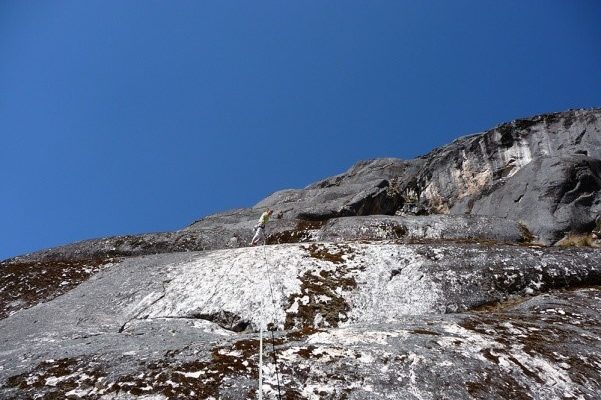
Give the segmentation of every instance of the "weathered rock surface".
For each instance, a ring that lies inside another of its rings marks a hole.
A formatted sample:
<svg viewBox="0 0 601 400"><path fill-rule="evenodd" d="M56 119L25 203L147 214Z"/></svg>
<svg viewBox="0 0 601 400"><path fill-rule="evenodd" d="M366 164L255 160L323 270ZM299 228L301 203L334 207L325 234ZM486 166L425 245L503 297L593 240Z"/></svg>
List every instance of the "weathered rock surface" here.
<svg viewBox="0 0 601 400"><path fill-rule="evenodd" d="M576 155L583 155L597 160L601 159L601 110L579 110L544 115L528 119L523 119L504 124L485 133L462 138L425 156L426 163L415 178L420 201L435 212L469 213L474 201L495 191L533 161L543 158L568 157ZM481 207L477 213L495 215L490 208ZM510 209L521 210L525 203L518 202ZM549 185L560 185L564 182L547 179ZM542 202L553 202L546 199L546 191L540 193ZM541 176L548 171L540 170ZM535 231L535 225L529 228ZM523 175L522 180L529 178Z"/></svg>
<svg viewBox="0 0 601 400"><path fill-rule="evenodd" d="M300 189L278 191L252 208L233 210L203 218L180 231L95 239L22 256L0 262L0 398L175 399L256 399L260 325L274 332L264 349L265 398L277 399L278 381L283 399L554 399L558 398L597 399L601 389L601 250L590 247L546 246L555 243L569 244L571 235L581 235L591 245L601 233L601 110L576 110L513 121L481 134L466 136L415 160L381 159L360 162L344 173ZM265 247L247 247L256 219L267 206L275 210Z"/></svg>
<svg viewBox="0 0 601 400"><path fill-rule="evenodd" d="M117 398L121 395L159 394L159 398L255 398L258 355L257 328L261 322L261 298L267 302L265 320L277 325L276 342L279 376L285 398L386 398L399 399L448 397L461 398L496 398L507 390L517 398L570 396L593 399L598 388L601 291L595 285L601 282L601 252L594 250L534 248L514 246L397 244L393 243L315 243L142 257L109 266L90 280L53 301L14 314L0 323L0 364L2 368L3 398L22 398L36 394L51 397ZM277 378L272 360L266 365L266 392L275 398ZM571 291L549 293L550 289L572 287Z"/></svg>
<svg viewBox="0 0 601 400"><path fill-rule="evenodd" d="M16 313L0 323L0 358L3 398L21 398L35 395L54 397L116 398L120 395L160 394L159 398L189 397L233 399L255 397L258 355L257 328L261 322L261 299L266 300L266 320L276 325L276 348L284 398L434 398L440 395L458 398L494 398L508 389L525 398L547 393L548 398L569 394L590 399L599 387L598 376L601 324L598 317L601 305L601 251L458 244L435 245L386 243L317 243L137 257L108 267L78 287L52 301ZM266 392L274 394L277 389L274 365L272 360L266 365ZM570 291L550 291L569 287Z"/></svg>
<svg viewBox="0 0 601 400"><path fill-rule="evenodd" d="M503 243L525 243L531 240L524 226L507 218L485 217L477 217L462 215L395 216L374 215L373 216L334 218L329 220L313 233L316 238L323 241L370 240L378 240L393 239L404 242L429 241L433 240L442 241L487 241ZM277 233L272 233L271 241L275 241L278 237Z"/></svg>
<svg viewBox="0 0 601 400"><path fill-rule="evenodd" d="M519 219L532 228L532 233L545 242L554 242L560 239L568 232L591 232L595 224L595 217L601 214L601 160L579 155L566 157L541 157L531 162L506 181L505 185L473 202L472 211L477 214L483 214ZM518 207L511 207L515 204L524 204Z"/></svg>

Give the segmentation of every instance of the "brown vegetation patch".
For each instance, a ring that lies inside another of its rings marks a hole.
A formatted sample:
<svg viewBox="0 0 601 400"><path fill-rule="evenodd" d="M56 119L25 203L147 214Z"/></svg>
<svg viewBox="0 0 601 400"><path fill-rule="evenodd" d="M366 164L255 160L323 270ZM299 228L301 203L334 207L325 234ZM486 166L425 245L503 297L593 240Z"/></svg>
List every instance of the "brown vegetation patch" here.
<svg viewBox="0 0 601 400"><path fill-rule="evenodd" d="M321 332L325 331L322 329L318 329L312 326L307 326L302 327L301 329L289 331L285 337L287 341L293 341L300 340L312 335Z"/></svg>
<svg viewBox="0 0 601 400"><path fill-rule="evenodd" d="M299 349L296 353L297 354L301 357L305 359L308 359L314 356L313 353L313 352L316 348L315 346L311 345L307 346L307 347Z"/></svg>
<svg viewBox="0 0 601 400"><path fill-rule="evenodd" d="M561 247L600 247L599 240L592 234L570 234L565 237L556 243L554 245Z"/></svg>
<svg viewBox="0 0 601 400"><path fill-rule="evenodd" d="M71 390L86 392L85 398L98 399L109 393L139 395L161 394L171 399L180 398L186 399L215 397L220 399L220 391L225 381L231 378L256 380L258 376L258 356L259 340L238 340L230 345L215 347L212 351L210 360L179 361L174 358L177 352L168 353L164 359L147 363L143 361L139 363L140 371L111 378L99 364L88 360L68 358L43 362L39 364L31 371L10 377L7 382L7 387L19 390L19 395L13 398L32 398L51 399L64 399Z"/></svg>
<svg viewBox="0 0 601 400"><path fill-rule="evenodd" d="M6 383L7 388L19 389L18 395L11 398L16 399L26 398L55 399L61 399L66 398L65 394L70 391L77 389L92 390L106 375L99 363L95 362L86 362L80 359L72 358L65 358L57 360L49 360L39 363L35 369L29 372L9 377Z"/></svg>
<svg viewBox="0 0 601 400"><path fill-rule="evenodd" d="M511 375L505 374L500 375L497 370L487 370L474 381L467 382L465 386L469 394L475 399L484 398L491 398L523 400L531 400L533 399L528 388L521 385Z"/></svg>
<svg viewBox="0 0 601 400"><path fill-rule="evenodd" d="M350 310L350 306L344 298L337 292L337 288L347 291L357 286L354 277L339 276L336 271L321 271L318 275L313 272L308 272L301 277L301 293L292 295L288 300L288 307L298 302L298 308L297 312L291 312L287 313L284 328L287 329L302 328L307 326L328 327L337 327L339 323L348 320L347 314ZM319 315L320 319L316 319Z"/></svg>
<svg viewBox="0 0 601 400"><path fill-rule="evenodd" d="M236 341L230 345L215 347L211 353L211 359L207 361L198 360L182 362L172 359L162 360L145 365L145 371L139 374L121 376L107 388L107 393L129 393L134 395L153 394L161 394L169 398L220 398L220 391L225 381L231 378L256 380L258 376L258 357L259 341L254 339Z"/></svg>
<svg viewBox="0 0 601 400"><path fill-rule="evenodd" d="M350 246L343 245L329 246L318 244L311 244L305 248L311 257L336 264L336 268L332 270L308 271L299 277L301 282L300 292L289 296L287 309L294 306L298 310L287 313L284 326L285 330L294 329L303 329L307 327L337 327L340 323L348 320L349 305L342 295L343 292L353 290L357 285L353 272L358 267L352 268L344 264L344 261L354 258Z"/></svg>
<svg viewBox="0 0 601 400"><path fill-rule="evenodd" d="M342 245L331 246L327 246L320 244L312 244L305 248L309 253L311 257L331 262L337 264L342 264L345 260L344 258L345 254L350 261L354 257L352 254L352 250L350 246Z"/></svg>
<svg viewBox="0 0 601 400"><path fill-rule="evenodd" d="M521 237L519 241L521 243L531 243L533 242L535 238L528 228L524 223L519 222L518 225Z"/></svg>
<svg viewBox="0 0 601 400"><path fill-rule="evenodd" d="M232 377L241 378L245 377L254 380L258 378L258 366L254 358L258 358L259 340L240 340L229 346L215 347L212 352L210 361L202 361L176 362L169 360L161 361L148 365L146 372L140 375L120 377L111 391L131 393L135 395L155 393L159 393L169 398L207 398L211 397L219 398L219 391L225 379ZM149 391L144 388L151 388Z"/></svg>
<svg viewBox="0 0 601 400"><path fill-rule="evenodd" d="M311 230L316 230L321 228L327 221L323 220L301 220L303 219L297 221L297 229L306 231Z"/></svg>
<svg viewBox="0 0 601 400"><path fill-rule="evenodd" d="M313 233L321 228L326 222L325 220L304 220L302 219L297 221L295 229L278 232L268 235L265 243L270 244L298 243L310 241L313 237Z"/></svg>
<svg viewBox="0 0 601 400"><path fill-rule="evenodd" d="M100 270L106 265L117 260L112 258L95 258L80 260L53 260L20 262L16 260L6 261L0 264L0 318L5 318L18 310L28 308L41 302L48 301L72 289Z"/></svg>
<svg viewBox="0 0 601 400"><path fill-rule="evenodd" d="M471 309L471 311L476 312L488 313L493 312L499 312L520 304L529 299L529 297L523 296L513 296L509 298L502 301L496 301L485 303Z"/></svg>

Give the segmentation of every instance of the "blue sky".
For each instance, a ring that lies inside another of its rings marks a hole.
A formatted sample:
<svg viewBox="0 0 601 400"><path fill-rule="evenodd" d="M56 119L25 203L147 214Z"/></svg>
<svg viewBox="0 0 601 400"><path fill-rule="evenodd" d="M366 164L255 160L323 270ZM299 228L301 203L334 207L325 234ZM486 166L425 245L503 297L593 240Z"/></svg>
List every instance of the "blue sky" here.
<svg viewBox="0 0 601 400"><path fill-rule="evenodd" d="M316 180L342 172L358 160L380 157L413 158L463 135L488 129L501 122L539 113L601 106L601 1L561 1L257 1L4 1L0 4L0 259L88 238L179 229L205 215L233 208L250 206L276 190L304 186Z"/></svg>

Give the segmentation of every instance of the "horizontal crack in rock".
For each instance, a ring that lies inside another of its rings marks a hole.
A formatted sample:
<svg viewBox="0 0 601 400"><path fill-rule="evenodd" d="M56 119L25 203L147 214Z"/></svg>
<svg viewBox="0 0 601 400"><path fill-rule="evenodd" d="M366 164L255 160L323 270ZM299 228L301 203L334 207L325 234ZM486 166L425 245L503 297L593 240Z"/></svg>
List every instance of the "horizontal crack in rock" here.
<svg viewBox="0 0 601 400"><path fill-rule="evenodd" d="M204 320L212 322L220 326L221 328L238 333L248 330L250 326L250 322L243 319L238 315L228 311L221 310L217 312L208 314L204 313L194 314L190 315L191 318Z"/></svg>

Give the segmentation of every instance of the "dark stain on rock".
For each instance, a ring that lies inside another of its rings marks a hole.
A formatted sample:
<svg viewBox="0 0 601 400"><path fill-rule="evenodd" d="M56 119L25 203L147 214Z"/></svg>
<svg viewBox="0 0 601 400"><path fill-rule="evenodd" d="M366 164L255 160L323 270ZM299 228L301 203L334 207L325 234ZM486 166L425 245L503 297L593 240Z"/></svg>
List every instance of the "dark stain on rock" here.
<svg viewBox="0 0 601 400"><path fill-rule="evenodd" d="M406 235L407 235L408 231L407 227L406 227L402 225L395 225L392 229L397 238L400 238Z"/></svg>
<svg viewBox="0 0 601 400"><path fill-rule="evenodd" d="M532 119L518 119L514 121L514 123L515 127L519 130L528 130L533 126L537 124L538 122Z"/></svg>
<svg viewBox="0 0 601 400"><path fill-rule="evenodd" d="M216 313L208 314L195 314L191 316L194 318L205 320L215 323L224 329L239 333L245 331L249 326L251 322L244 320L238 315L227 311L222 310Z"/></svg>
<svg viewBox="0 0 601 400"><path fill-rule="evenodd" d="M520 238L519 242L524 244L531 243L533 242L535 238L534 236L529 229L525 224L520 222L519 224L518 222L518 226L520 233Z"/></svg>
<svg viewBox="0 0 601 400"><path fill-rule="evenodd" d="M440 334L436 332L424 329L418 329L420 328L412 330L412 333L417 334L427 335L440 336Z"/></svg>
<svg viewBox="0 0 601 400"><path fill-rule="evenodd" d="M491 349L487 348L486 349L482 349L480 352L485 358L492 362L496 364L499 364L499 356L492 354L492 353Z"/></svg>
<svg viewBox="0 0 601 400"><path fill-rule="evenodd" d="M586 128L582 130L582 131L577 137L574 142L574 144L578 145L581 144L582 139L586 133L587 132Z"/></svg>
<svg viewBox="0 0 601 400"><path fill-rule="evenodd" d="M510 399L517 400L532 400L533 396L529 393L529 389L524 387L510 375L506 374L499 374L498 370L487 370L475 381L470 381L465 384L466 388L469 394L475 399L486 398Z"/></svg>
<svg viewBox="0 0 601 400"><path fill-rule="evenodd" d="M401 274L403 270L403 268L399 268L397 269L393 269L390 274L389 281L393 279L396 276Z"/></svg>
<svg viewBox="0 0 601 400"><path fill-rule="evenodd" d="M316 357L313 353L313 352L316 348L315 346L311 345L308 346L300 349L295 353L299 355L299 356L303 358L308 359L312 357ZM321 357L321 355L317 357L317 358Z"/></svg>
<svg viewBox="0 0 601 400"><path fill-rule="evenodd" d="M521 363L521 362L514 357L510 355L507 358L516 365L517 365L524 374L533 380L540 384L545 384L544 380L539 377L539 375L532 371Z"/></svg>
<svg viewBox="0 0 601 400"><path fill-rule="evenodd" d="M497 128L497 130L500 134L501 135L500 140L499 142L501 146L506 148L514 146L513 145L515 140L513 134L513 128L511 124L503 124Z"/></svg>

